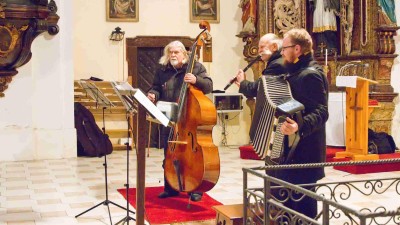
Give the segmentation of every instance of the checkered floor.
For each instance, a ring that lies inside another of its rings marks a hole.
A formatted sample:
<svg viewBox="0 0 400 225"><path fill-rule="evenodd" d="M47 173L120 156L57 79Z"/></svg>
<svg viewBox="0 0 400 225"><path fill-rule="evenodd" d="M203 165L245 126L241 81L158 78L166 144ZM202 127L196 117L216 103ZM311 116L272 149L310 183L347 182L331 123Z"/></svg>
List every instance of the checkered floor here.
<svg viewBox="0 0 400 225"><path fill-rule="evenodd" d="M0 225L64 225L84 224L89 225L99 225L110 224L110 220L106 206L102 205L77 218L75 216L106 199L104 172L104 158L85 158L81 157L70 159L10 162L0 162ZM242 203L242 172L241 168L263 166L263 161L249 160L240 159L238 147L220 147L221 175L218 184L208 194L224 204L235 204ZM116 190L123 187L126 182L126 151L115 151L107 157L108 171L108 182L109 200L126 208L126 201ZM163 185L163 172L161 167L163 152L159 149L151 149L146 162L146 186L158 186ZM327 168L327 176L323 181L336 181L340 179L368 179L376 177L376 174L358 175L356 176ZM126 216L126 211L110 204L110 211L113 225ZM130 187L136 187L136 160L134 152L130 153ZM394 199L400 199L398 193L387 193L391 197L383 196L379 199L374 198L374 201L384 201L388 204L400 201ZM400 176L400 172L389 172L387 173L379 173L379 178ZM355 204L363 205L371 201L362 196ZM250 178L250 185L261 185L258 179Z"/></svg>

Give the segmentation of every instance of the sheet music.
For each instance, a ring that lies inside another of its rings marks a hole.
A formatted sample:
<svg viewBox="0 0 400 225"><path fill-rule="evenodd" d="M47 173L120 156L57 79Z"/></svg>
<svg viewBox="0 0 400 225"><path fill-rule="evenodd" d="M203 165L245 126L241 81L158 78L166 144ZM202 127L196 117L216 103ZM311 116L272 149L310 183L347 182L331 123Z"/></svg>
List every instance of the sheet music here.
<svg viewBox="0 0 400 225"><path fill-rule="evenodd" d="M160 123L166 127L167 127L169 123L169 119L147 98L140 89L135 89L127 82L112 82L113 86L120 97L124 104L127 109L131 109L133 106L136 110L137 106L134 105L133 97L134 98L150 112Z"/></svg>
<svg viewBox="0 0 400 225"><path fill-rule="evenodd" d="M94 99L98 105L107 106L107 107L114 106L114 105L104 94L95 84L91 82L87 82L83 80L78 81L78 82L80 85L92 99Z"/></svg>
<svg viewBox="0 0 400 225"><path fill-rule="evenodd" d="M345 87L356 88L357 82L357 76L337 76L336 79L336 86L339 87Z"/></svg>

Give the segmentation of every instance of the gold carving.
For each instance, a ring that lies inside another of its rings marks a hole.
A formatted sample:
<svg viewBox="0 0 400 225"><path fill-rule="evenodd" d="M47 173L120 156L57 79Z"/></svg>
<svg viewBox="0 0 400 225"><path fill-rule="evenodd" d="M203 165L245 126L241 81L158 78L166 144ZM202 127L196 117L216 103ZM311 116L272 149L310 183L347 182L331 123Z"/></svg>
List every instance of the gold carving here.
<svg viewBox="0 0 400 225"><path fill-rule="evenodd" d="M0 32L1 36L0 43L0 57L7 57L9 53L13 51L16 46L16 45L21 33L21 31L25 31L28 27L26 24L26 26L22 26L19 30L13 26L1 26L0 24Z"/></svg>
<svg viewBox="0 0 400 225"><path fill-rule="evenodd" d="M5 18L5 8L4 8L6 5L6 3L0 2L0 18L3 19Z"/></svg>
<svg viewBox="0 0 400 225"><path fill-rule="evenodd" d="M390 60L381 60L380 63L380 65L385 66L391 68L393 64L394 63Z"/></svg>
<svg viewBox="0 0 400 225"><path fill-rule="evenodd" d="M344 33L344 41L343 39L344 45L344 52L347 56L351 53L352 47L351 43L353 31L354 13L354 4L353 0L342 0L340 4L341 6L340 13L339 18L340 16L341 26L343 27Z"/></svg>
<svg viewBox="0 0 400 225"><path fill-rule="evenodd" d="M285 33L289 30L293 28L297 28L301 27L300 2L299 0L278 0L275 2L274 9L274 18L276 22L276 26L279 30L279 33Z"/></svg>
<svg viewBox="0 0 400 225"><path fill-rule="evenodd" d="M3 93L8 87L8 82L9 84L12 80L12 76L3 76L5 77L0 77L0 97L4 97L4 93Z"/></svg>

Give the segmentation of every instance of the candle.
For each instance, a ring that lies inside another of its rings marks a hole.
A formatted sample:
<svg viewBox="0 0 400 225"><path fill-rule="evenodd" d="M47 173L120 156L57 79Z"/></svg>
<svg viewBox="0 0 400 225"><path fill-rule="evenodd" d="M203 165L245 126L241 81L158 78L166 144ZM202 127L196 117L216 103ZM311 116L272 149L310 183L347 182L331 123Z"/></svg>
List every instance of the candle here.
<svg viewBox="0 0 400 225"><path fill-rule="evenodd" d="M329 65L328 64L328 51L329 50L325 49L325 66Z"/></svg>

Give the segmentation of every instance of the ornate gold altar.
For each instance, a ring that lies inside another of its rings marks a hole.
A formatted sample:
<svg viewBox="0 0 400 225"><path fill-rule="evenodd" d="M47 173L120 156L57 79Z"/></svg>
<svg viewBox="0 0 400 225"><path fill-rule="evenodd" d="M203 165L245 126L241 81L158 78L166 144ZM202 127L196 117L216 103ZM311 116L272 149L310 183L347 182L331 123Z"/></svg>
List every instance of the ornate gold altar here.
<svg viewBox="0 0 400 225"><path fill-rule="evenodd" d="M356 74L378 82L370 87L369 98L379 101L380 107L374 110L369 121L369 127L376 131L391 132L391 124L394 108L393 100L397 95L390 84L393 62L396 57L395 50L394 36L399 28L395 22L391 21L383 9L378 5L378 1L370 0L340 0L340 9L335 14L337 22L337 28L336 34L338 48L333 51L327 49L325 44L314 45L315 59L325 67L330 84L330 92L342 91L336 87L336 77L340 69L347 63L353 61L358 61L362 64L369 64L368 68L364 70L355 67L344 72L350 74ZM312 32L313 20L313 14L310 10L310 2L306 0L257 0L256 5L255 32L240 32L237 36L241 38L245 44L243 54L247 62L257 57L257 47L259 38L266 33L274 33L281 36L288 30L292 28L304 28L308 30L315 42L316 34ZM264 67L263 62L252 65L254 79L258 79ZM252 108L254 100L248 99L247 103Z"/></svg>
<svg viewBox="0 0 400 225"><path fill-rule="evenodd" d="M30 49L33 41L39 34L47 31L49 34L54 35L59 32L58 23L59 17L56 13L58 8L53 0L0 0L0 97L4 96L4 91L8 88L8 84L12 81L12 77L18 73L17 69L31 60L32 54Z"/></svg>

